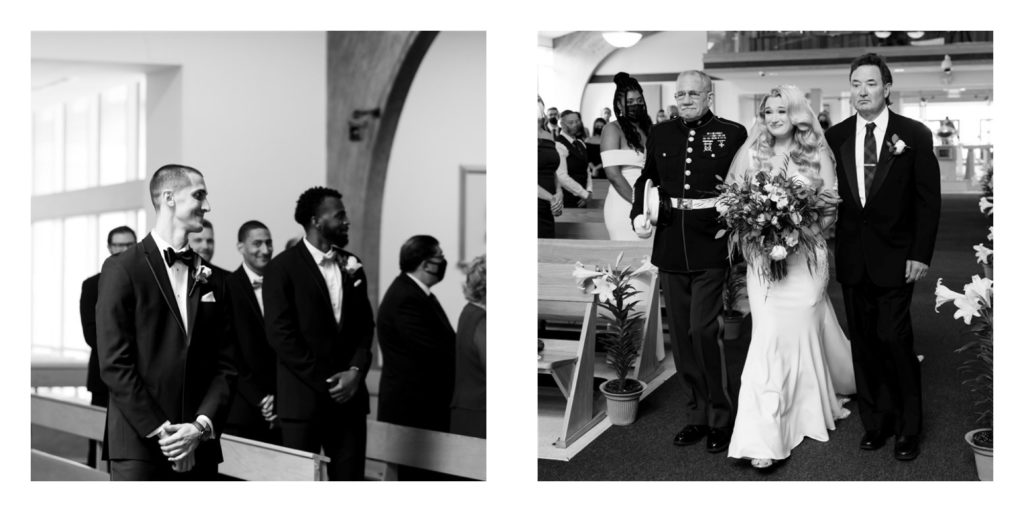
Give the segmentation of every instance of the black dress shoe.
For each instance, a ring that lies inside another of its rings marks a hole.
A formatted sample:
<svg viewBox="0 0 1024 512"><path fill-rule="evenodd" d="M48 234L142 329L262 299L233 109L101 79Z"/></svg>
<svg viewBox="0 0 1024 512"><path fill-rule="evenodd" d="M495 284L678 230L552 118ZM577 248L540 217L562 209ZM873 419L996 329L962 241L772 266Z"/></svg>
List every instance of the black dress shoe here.
<svg viewBox="0 0 1024 512"><path fill-rule="evenodd" d="M708 432L708 427L705 425L687 425L674 437L673 444L677 446L684 446L694 444L700 441Z"/></svg>
<svg viewBox="0 0 1024 512"><path fill-rule="evenodd" d="M865 433L860 442L860 448L864 450L876 450L885 445L887 438L892 435L878 430L870 430Z"/></svg>
<svg viewBox="0 0 1024 512"><path fill-rule="evenodd" d="M727 449L729 445L731 437L731 429L726 429L712 428L709 432L707 437L706 448L709 453L718 453Z"/></svg>
<svg viewBox="0 0 1024 512"><path fill-rule="evenodd" d="M895 459L902 461L910 461L915 459L920 452L918 435L901 435L896 438L895 445Z"/></svg>

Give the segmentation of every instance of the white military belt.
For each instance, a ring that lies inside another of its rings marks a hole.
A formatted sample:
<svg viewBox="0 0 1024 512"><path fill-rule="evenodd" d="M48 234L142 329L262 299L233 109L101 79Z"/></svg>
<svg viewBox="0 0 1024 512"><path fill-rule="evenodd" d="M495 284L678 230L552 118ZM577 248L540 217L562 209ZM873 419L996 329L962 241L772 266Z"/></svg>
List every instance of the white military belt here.
<svg viewBox="0 0 1024 512"><path fill-rule="evenodd" d="M714 208L719 200L719 197L707 198L700 199L680 198L673 197L669 199L672 208L683 210L696 210L701 209Z"/></svg>

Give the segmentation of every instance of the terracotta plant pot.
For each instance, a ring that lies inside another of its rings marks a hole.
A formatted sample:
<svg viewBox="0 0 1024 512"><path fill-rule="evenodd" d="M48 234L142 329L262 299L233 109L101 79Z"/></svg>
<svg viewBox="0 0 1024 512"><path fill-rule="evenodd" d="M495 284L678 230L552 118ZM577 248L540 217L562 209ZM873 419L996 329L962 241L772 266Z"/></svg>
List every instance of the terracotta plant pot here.
<svg viewBox="0 0 1024 512"><path fill-rule="evenodd" d="M993 448L989 448L977 445L974 441L975 434L981 432L992 429L975 429L965 434L965 440L970 445L974 452L978 477L980 481L993 481Z"/></svg>
<svg viewBox="0 0 1024 512"><path fill-rule="evenodd" d="M744 318L744 314L737 312L728 312L723 315L723 339L727 341L732 341L738 339L740 335L742 323Z"/></svg>
<svg viewBox="0 0 1024 512"><path fill-rule="evenodd" d="M647 385L641 381L637 381L641 386L640 390L624 394L608 392L606 388L608 384L615 381L609 380L601 384L599 388L606 398L607 410L607 416L613 425L627 425L632 424L635 420L637 415L640 396L646 389Z"/></svg>

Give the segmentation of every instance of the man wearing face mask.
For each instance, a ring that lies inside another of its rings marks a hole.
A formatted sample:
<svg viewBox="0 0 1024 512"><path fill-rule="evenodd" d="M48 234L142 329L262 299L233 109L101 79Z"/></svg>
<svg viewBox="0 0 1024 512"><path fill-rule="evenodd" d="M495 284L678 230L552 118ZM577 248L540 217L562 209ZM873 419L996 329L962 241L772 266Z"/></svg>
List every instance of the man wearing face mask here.
<svg viewBox="0 0 1024 512"><path fill-rule="evenodd" d="M400 250L400 273L389 287L379 306L377 332L383 358L377 420L396 424L444 432L449 431L451 398L454 390L455 366L455 333L446 314L430 288L444 279L447 264L437 239L428 235L416 235L405 241ZM444 477L434 473L403 466L398 469L398 480L436 480Z"/></svg>
<svg viewBox="0 0 1024 512"><path fill-rule="evenodd" d="M276 412L281 428L281 438L284 446L314 453L324 452L331 460L328 465L329 480L364 480L366 437L366 417L369 412L369 395L364 381L370 367L373 330L373 315L367 293L367 278L359 258L343 249L348 243L349 222L339 191L323 187L313 187L302 193L296 204L294 219L305 229L305 238L270 261L263 273L262 290L264 320L268 342L277 355Z"/></svg>
<svg viewBox="0 0 1024 512"><path fill-rule="evenodd" d="M561 132L559 124L559 112L556 107L552 107L547 110L547 125L549 130L554 137L558 137Z"/></svg>

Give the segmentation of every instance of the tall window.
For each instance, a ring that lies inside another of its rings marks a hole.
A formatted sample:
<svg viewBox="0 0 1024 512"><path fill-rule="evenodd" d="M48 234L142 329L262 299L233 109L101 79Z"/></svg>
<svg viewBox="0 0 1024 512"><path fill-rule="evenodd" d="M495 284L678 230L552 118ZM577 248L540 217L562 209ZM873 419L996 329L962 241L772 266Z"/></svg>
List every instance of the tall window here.
<svg viewBox="0 0 1024 512"><path fill-rule="evenodd" d="M82 282L99 271L109 253L106 244L107 233L116 226L127 225L141 237L146 231L145 174L144 127L144 79L138 77L104 89L36 108L33 114L33 187L31 331L32 355L80 359L88 356L80 321L79 304ZM125 204L124 188L113 189L108 186L138 183L139 193ZM113 193L119 197L113 210L104 208ZM39 204L60 205L60 211L47 211Z"/></svg>

